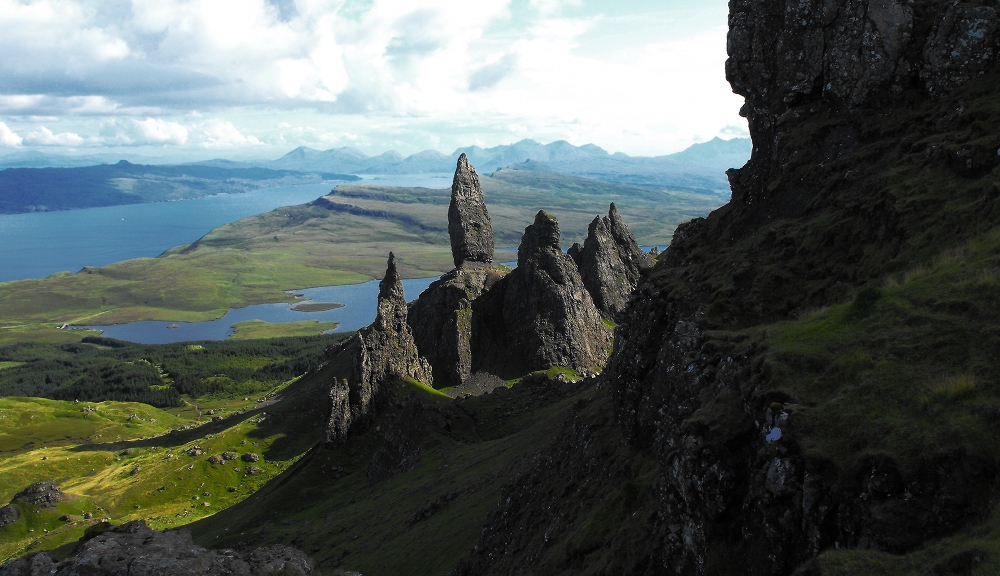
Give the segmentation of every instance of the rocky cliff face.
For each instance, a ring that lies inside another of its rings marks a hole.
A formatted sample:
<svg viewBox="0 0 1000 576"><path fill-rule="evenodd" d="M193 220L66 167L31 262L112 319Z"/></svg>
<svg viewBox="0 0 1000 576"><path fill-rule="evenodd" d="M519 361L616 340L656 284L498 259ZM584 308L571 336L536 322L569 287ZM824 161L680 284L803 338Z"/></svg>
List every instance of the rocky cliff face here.
<svg viewBox="0 0 1000 576"><path fill-rule="evenodd" d="M453 182L451 202L449 208L449 232L455 265L459 267L466 262L492 263L494 249L494 236L478 175L463 153L459 158Z"/></svg>
<svg viewBox="0 0 1000 576"><path fill-rule="evenodd" d="M409 321L417 347L433 366L435 379L439 387L459 386L467 382L473 374L471 341L472 333L472 302L504 275L503 271L489 265L473 262L465 262L436 281L412 304L409 313Z"/></svg>
<svg viewBox="0 0 1000 576"><path fill-rule="evenodd" d="M372 411L383 395L385 385L395 380L411 378L430 385L433 380L430 365L419 355L407 322L407 304L393 254L390 253L385 276L380 283L377 318L373 324L359 331L355 337L338 347L332 354L349 354L352 359L351 378L334 384L330 392L331 414L326 427L327 442L342 442L352 427L363 425L370 417Z"/></svg>
<svg viewBox="0 0 1000 576"><path fill-rule="evenodd" d="M733 200L707 217L682 225L652 270L643 277L615 332L614 352L603 372L612 394L616 419L629 445L656 458L656 512L631 536L648 542L649 563L615 572L625 574L760 574L823 573L811 560L824 551L852 549L905 553L986 517L994 508L998 462L971 449L941 449L934 440L914 438L910 453L891 453L883 437L863 437L847 424L839 431L815 425L821 405L857 386L871 386L873 404L893 394L888 383L848 380L836 362L825 364L812 357L793 357L794 366L773 362L767 328L819 307L861 301L864 294L876 294L888 275L909 270L996 227L1000 219L1000 164L996 99L998 6L993 2L858 0L819 1L732 0L730 6L728 79L743 97L755 150L747 166L729 173ZM550 449L559 473L537 467L512 480L468 561L481 574L520 574L546 554L557 557L558 573L582 572L597 550L619 543L618 536L596 537L572 520L575 508L554 496L579 490L576 477L590 462L571 463L593 445L585 438L601 421L581 422ZM919 404L901 420L879 423L884 435L919 435L900 421L924 426ZM881 343L858 345L874 367L891 355ZM849 434L848 449L834 458L823 448ZM962 568L928 567L926 573L973 573L971 559ZM794 388L777 384L791 372L812 377ZM852 423L869 427L872 416L845 412ZM907 381L903 399L919 391L920 381ZM572 555L586 532L589 548ZM927 309L940 309L946 302L930 301ZM565 558L545 552L565 547ZM627 529L628 520L606 530Z"/></svg>
<svg viewBox="0 0 1000 576"><path fill-rule="evenodd" d="M540 210L533 224L527 227L518 250L518 266L473 303L473 333L472 346L473 370L509 377L554 366L566 366L578 371L598 370L608 355L611 336L583 283L574 261L561 251L559 225L554 217Z"/></svg>
<svg viewBox="0 0 1000 576"><path fill-rule="evenodd" d="M708 218L681 226L623 318L606 374L613 386L619 418L632 443L658 453L665 479L660 488L663 565L684 573L718 573L722 562L741 566L739 573L785 574L822 549L857 546L902 552L978 517L984 505L962 487L986 490L992 464L965 455L930 455L907 474L887 459L855 462L865 472L845 481L845 471L808 457L795 437L819 436L823 431L796 429L796 398L760 393L773 377L752 344L720 338L719 329L734 330L793 316L807 307L841 302L860 286L920 261L930 250L969 238L974 229L996 221L996 204L967 179L997 166L979 147L993 146L967 131L973 118L961 119L963 104L948 91L974 83L979 76L995 68L996 8L986 3L864 1L794 2L733 0L727 74L736 92L747 98L742 113L748 118L754 143L753 159L743 168L730 173L734 199ZM922 169L974 204L950 214L912 204ZM947 142L947 153L932 145L935 139ZM934 459L953 460L945 469Z"/></svg>
<svg viewBox="0 0 1000 576"><path fill-rule="evenodd" d="M587 237L583 246L575 245L567 252L578 265L581 277L597 308L604 316L617 322L622 316L629 298L638 283L641 273L651 268L653 264L652 258L641 250L630 230L612 202L607 217L596 217L589 227Z"/></svg>

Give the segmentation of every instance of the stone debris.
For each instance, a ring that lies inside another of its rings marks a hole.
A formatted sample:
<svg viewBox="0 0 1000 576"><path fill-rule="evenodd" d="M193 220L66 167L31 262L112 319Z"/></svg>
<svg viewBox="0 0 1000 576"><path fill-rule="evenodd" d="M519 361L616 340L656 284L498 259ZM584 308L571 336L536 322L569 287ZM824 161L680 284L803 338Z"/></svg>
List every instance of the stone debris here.
<svg viewBox="0 0 1000 576"><path fill-rule="evenodd" d="M81 574L93 576L115 576L123 574L134 576L192 576L210 574L237 576L262 576L275 573L308 575L315 573L315 563L309 556L298 550L284 545L272 545L241 553L231 549L209 550L194 543L188 530L176 530L161 532L152 530L140 519L118 527L97 525L88 530L84 540L69 557L57 563L44 552L9 561L0 566L0 576L71 576Z"/></svg>

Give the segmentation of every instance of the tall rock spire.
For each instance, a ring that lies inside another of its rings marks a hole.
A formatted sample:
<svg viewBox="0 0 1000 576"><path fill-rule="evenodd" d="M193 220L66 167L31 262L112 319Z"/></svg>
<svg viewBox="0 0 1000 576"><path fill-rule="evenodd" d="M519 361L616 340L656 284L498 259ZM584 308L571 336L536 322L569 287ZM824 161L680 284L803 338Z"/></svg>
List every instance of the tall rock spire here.
<svg viewBox="0 0 1000 576"><path fill-rule="evenodd" d="M377 317L374 323L358 331L355 336L340 346L334 353L346 353L351 360L350 377L346 380L334 381L329 394L330 411L326 428L327 441L333 443L342 442L351 430L366 426L371 421L374 407L385 399L387 387L395 381L411 378L430 385L433 381L431 368L427 361L419 355L407 322L407 305L402 284L395 262L394 254L390 253L384 278L380 283Z"/></svg>
<svg viewBox="0 0 1000 576"><path fill-rule="evenodd" d="M457 268L467 261L486 263L492 263L494 251L494 236L490 219L486 206L479 178L474 167L470 164L466 155L462 154L458 160L453 182L451 200L449 208L449 232L454 261Z"/></svg>

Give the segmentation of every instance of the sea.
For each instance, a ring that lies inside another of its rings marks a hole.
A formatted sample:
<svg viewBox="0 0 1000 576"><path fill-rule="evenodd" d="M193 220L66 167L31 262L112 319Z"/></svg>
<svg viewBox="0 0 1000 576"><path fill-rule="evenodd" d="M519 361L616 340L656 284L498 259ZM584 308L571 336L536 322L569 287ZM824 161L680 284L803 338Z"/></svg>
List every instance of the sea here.
<svg viewBox="0 0 1000 576"><path fill-rule="evenodd" d="M307 203L329 193L336 183L314 184L266 188L244 193L222 194L191 200L0 216L0 282L43 277L62 271L76 272L85 267L99 267L123 260L158 256L168 249L193 242L219 226L281 207ZM439 189L450 188L452 176L448 174L419 174L421 175L362 176L363 182L391 186L424 187Z"/></svg>

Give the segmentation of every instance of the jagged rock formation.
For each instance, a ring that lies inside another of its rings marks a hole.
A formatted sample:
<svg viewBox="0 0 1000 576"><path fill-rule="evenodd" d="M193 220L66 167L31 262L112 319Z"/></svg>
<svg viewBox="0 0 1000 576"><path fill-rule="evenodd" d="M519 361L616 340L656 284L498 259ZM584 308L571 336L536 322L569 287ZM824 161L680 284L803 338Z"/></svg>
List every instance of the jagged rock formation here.
<svg viewBox="0 0 1000 576"><path fill-rule="evenodd" d="M9 561L0 566L0 576L72 576L84 574L95 576L117 576L125 574L133 576L193 576L197 575L262 576L275 573L308 575L314 573L314 563L307 555L291 547L276 545L259 548L242 554L230 549L210 550L195 544L187 530L160 532L149 529L140 519L115 528L107 526L109 530L80 543L69 557L57 563L47 554L43 553Z"/></svg>
<svg viewBox="0 0 1000 576"><path fill-rule="evenodd" d="M733 200L710 216L681 226L625 315L606 372L614 389L618 415L631 442L656 454L665 473L660 492L662 566L697 574L725 548L728 561L760 574L786 574L825 548L863 547L902 552L980 516L993 465L968 455L927 453L905 473L892 461L859 458L857 477L806 454L795 436L824 433L796 428L803 411L795 398L759 393L772 378L754 343L721 340L711 330L747 327L789 317L808 307L841 302L859 286L921 261L917 247L933 238L937 246L961 242L977 227L997 222L998 206L986 197L951 214L912 205L900 189L915 190L905 178L928 169L964 198L964 177L996 168L996 145L965 135L973 118L960 116L967 103L941 102L942 116L908 117L916 106L934 110L928 95L943 99L946 89L968 85L986 70L996 70L996 9L930 1L919 6L890 0L853 0L800 2L733 0L731 6L727 75L735 91L747 98L742 113L748 118L755 149L747 166L730 172ZM950 152L937 151L937 140L947 141ZM886 174L903 174L890 185Z"/></svg>
<svg viewBox="0 0 1000 576"><path fill-rule="evenodd" d="M473 262L466 262L430 285L410 307L408 319L417 347L433 368L435 380L439 387L462 385L473 376L471 343L472 331L472 302L504 275L503 271L489 265Z"/></svg>
<svg viewBox="0 0 1000 576"><path fill-rule="evenodd" d="M914 454L890 453L881 438L851 437L849 455L837 461L817 445L842 441L835 432L815 425L827 396L802 397L777 385L783 365L770 363L768 334L757 329L817 307L848 302L864 285L879 285L889 272L911 269L947 247L959 246L1000 223L1000 164L996 137L980 130L1000 124L996 105L998 8L994 2L899 2L892 0L732 0L726 76L742 97L755 148L747 166L729 172L733 200L707 217L682 225L637 289L619 324L613 353L603 373L613 393L616 418L629 444L657 459L656 510L641 527L628 520L605 528L649 543L641 564L604 570L589 561L622 539L591 537L583 550L571 529L575 510L558 499L580 487L573 477L601 483L600 474L588 474L595 460L578 457L594 445L587 436L599 421L580 421L547 453L548 459L510 483L467 563L474 575L528 572L545 550L566 550L561 573L674 574L823 574L822 562L809 563L824 551L862 549L881 559L908 552L994 514L998 460L967 449L943 450L932 439ZM920 568L927 573L973 573L980 558L969 553L948 565L931 550L920 556L942 564ZM835 373L822 379L802 368L827 395L851 388ZM871 426L871 416L859 415L852 422ZM887 424L886 434L907 433ZM882 348L866 351L878 360Z"/></svg>
<svg viewBox="0 0 1000 576"><path fill-rule="evenodd" d="M596 217L589 227L587 237L582 248L577 243L567 252L578 265L581 277L597 308L604 316L617 322L621 317L628 299L638 283L641 273L651 268L653 264L652 258L641 250L627 225L622 219L615 206L612 202L607 217Z"/></svg>
<svg viewBox="0 0 1000 576"><path fill-rule="evenodd" d="M518 250L518 267L473 302L473 330L472 349L473 369L507 377L555 366L566 366L578 371L598 370L608 355L611 336L583 283L574 261L561 251L559 225L554 217L539 210L532 225L527 227Z"/></svg>
<svg viewBox="0 0 1000 576"><path fill-rule="evenodd" d="M373 408L382 398L385 385L396 380L411 378L430 385L433 381L430 365L419 355L407 322L407 305L402 284L395 262L394 254L390 253L385 276L380 283L377 317L373 324L360 330L356 336L336 349L333 354L348 354L352 359L351 377L345 381L334 383L330 393L331 412L326 429L327 442L341 442L353 427L366 424Z"/></svg>
<svg viewBox="0 0 1000 576"><path fill-rule="evenodd" d="M478 177L474 168L463 153L459 159L454 177L449 214L449 233L456 268L430 285L410 307L408 319L418 351L430 361L438 386L461 386L473 376L471 344L472 330L472 302L503 276L504 272L491 265L494 248L494 238L491 223Z"/></svg>
<svg viewBox="0 0 1000 576"><path fill-rule="evenodd" d="M452 188L452 194L449 210L449 232L455 265L459 267L466 262L492 263L494 251L494 235L478 175L463 152L458 160Z"/></svg>

